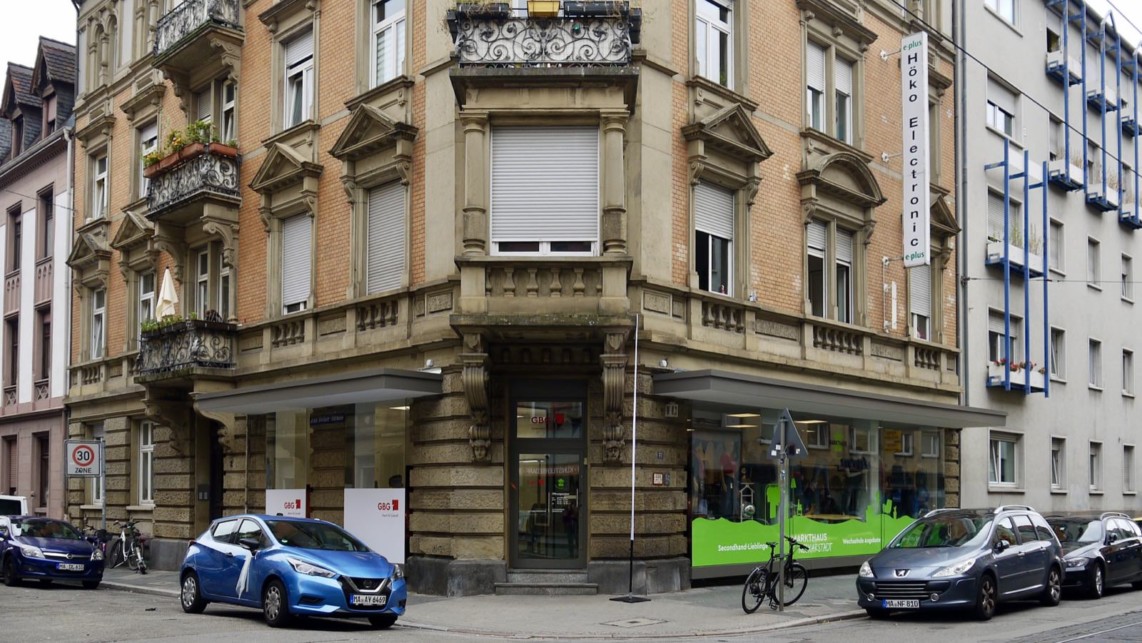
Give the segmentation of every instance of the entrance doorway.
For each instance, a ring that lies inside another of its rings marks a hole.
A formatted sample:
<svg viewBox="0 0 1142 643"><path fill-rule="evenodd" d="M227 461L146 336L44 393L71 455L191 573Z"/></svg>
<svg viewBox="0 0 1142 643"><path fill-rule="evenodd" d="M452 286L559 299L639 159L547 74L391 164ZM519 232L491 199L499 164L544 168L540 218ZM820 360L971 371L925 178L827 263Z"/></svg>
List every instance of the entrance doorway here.
<svg viewBox="0 0 1142 643"><path fill-rule="evenodd" d="M511 538L511 565L518 568L573 569L584 567L586 558L584 537L587 508L585 453L586 441L586 392L584 383L545 384L529 383L513 390L514 421L512 427L511 505L510 510L514 520Z"/></svg>

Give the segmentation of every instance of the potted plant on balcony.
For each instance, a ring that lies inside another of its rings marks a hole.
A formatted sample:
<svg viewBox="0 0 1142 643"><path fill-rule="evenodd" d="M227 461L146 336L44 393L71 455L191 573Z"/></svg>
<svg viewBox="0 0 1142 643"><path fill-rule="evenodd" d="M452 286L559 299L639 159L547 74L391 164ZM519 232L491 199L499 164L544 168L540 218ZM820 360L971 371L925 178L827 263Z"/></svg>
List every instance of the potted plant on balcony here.
<svg viewBox="0 0 1142 643"><path fill-rule="evenodd" d="M144 155L143 160L145 177L152 178L165 172L170 168L182 161L188 160L207 152L231 158L238 158L237 141L220 142L209 122L200 120L189 123L185 129L172 131L168 134L162 147Z"/></svg>
<svg viewBox="0 0 1142 643"><path fill-rule="evenodd" d="M629 4L624 0L600 0L586 1L566 0L563 7L566 16L618 16L627 15Z"/></svg>
<svg viewBox="0 0 1142 643"><path fill-rule="evenodd" d="M478 15L494 17L508 17L512 11L508 2L485 0L471 0L464 2L457 2L454 12L455 17L475 16Z"/></svg>
<svg viewBox="0 0 1142 643"><path fill-rule="evenodd" d="M552 18L558 16L560 9L560 4L559 0L528 0L527 6L528 10L528 16L538 18Z"/></svg>

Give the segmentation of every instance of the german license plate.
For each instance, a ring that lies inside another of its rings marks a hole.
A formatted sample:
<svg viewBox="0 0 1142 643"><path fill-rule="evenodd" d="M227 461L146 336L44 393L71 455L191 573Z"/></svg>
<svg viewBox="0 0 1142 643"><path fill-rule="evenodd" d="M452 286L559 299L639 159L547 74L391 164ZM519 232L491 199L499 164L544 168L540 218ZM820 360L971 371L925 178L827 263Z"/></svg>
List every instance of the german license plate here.
<svg viewBox="0 0 1142 643"><path fill-rule="evenodd" d="M60 563L57 568L61 571L84 571L84 564L68 563Z"/></svg>
<svg viewBox="0 0 1142 643"><path fill-rule="evenodd" d="M919 600L882 600L882 607L886 609L919 609Z"/></svg>
<svg viewBox="0 0 1142 643"><path fill-rule="evenodd" d="M350 596L350 604L354 606L385 606L388 597L382 594L372 595L359 595L355 594Z"/></svg>

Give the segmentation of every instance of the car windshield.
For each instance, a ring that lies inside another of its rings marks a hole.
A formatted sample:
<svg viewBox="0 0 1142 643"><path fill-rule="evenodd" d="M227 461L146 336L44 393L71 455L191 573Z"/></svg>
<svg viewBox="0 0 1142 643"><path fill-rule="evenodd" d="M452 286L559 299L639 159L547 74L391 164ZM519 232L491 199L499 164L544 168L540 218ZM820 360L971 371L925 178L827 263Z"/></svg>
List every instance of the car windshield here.
<svg viewBox="0 0 1142 643"><path fill-rule="evenodd" d="M267 520L267 524L274 536L282 545L307 549L360 552L369 551L368 547L343 530L331 524L278 520Z"/></svg>
<svg viewBox="0 0 1142 643"><path fill-rule="evenodd" d="M1103 529L1101 521L1097 519L1075 518L1064 518L1056 519L1052 518L1048 521L1061 543L1086 543L1101 542L1103 538Z"/></svg>
<svg viewBox="0 0 1142 643"><path fill-rule="evenodd" d="M13 520L14 532L26 537L77 540L83 540L83 536L69 523L57 520L41 519L28 519L19 521Z"/></svg>
<svg viewBox="0 0 1142 643"><path fill-rule="evenodd" d="M897 536L888 548L908 549L913 548L958 547L978 546L986 540L992 520L992 516L968 516L962 515L939 515L914 522Z"/></svg>

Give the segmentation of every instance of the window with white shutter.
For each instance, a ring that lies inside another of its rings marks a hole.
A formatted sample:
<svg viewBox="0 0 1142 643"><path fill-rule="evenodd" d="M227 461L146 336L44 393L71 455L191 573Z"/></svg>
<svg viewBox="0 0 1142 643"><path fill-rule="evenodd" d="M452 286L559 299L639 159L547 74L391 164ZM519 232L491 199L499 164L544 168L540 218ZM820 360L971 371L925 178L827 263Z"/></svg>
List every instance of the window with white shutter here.
<svg viewBox="0 0 1142 643"><path fill-rule="evenodd" d="M836 264L835 268L836 282L837 318L841 322L852 323L852 295L853 245L853 236L851 232L837 228L836 233Z"/></svg>
<svg viewBox="0 0 1142 643"><path fill-rule="evenodd" d="M405 56L406 0L372 0L372 43L373 49L372 72L373 86L378 86L404 73Z"/></svg>
<svg viewBox="0 0 1142 643"><path fill-rule="evenodd" d="M699 288L711 292L732 295L732 253L735 223L734 218L735 200L733 191L702 181L694 187L695 249L695 267L699 280Z"/></svg>
<svg viewBox="0 0 1142 643"><path fill-rule="evenodd" d="M405 188L398 180L370 190L368 200L366 267L366 292L370 294L401 288L405 266Z"/></svg>
<svg viewBox="0 0 1142 643"><path fill-rule="evenodd" d="M696 74L714 82L732 88L732 69L733 65L732 44L732 18L733 0L696 0L695 52L697 63Z"/></svg>
<svg viewBox="0 0 1142 643"><path fill-rule="evenodd" d="M284 128L289 128L311 118L313 99L313 83L314 63L313 34L310 29L286 43L284 47L285 77L284 96L285 100L283 124Z"/></svg>
<svg viewBox="0 0 1142 643"><path fill-rule="evenodd" d="M825 131L825 104L824 99L826 90L825 77L825 66L826 52L824 48L814 42L808 42L806 53L807 107L808 126L821 131Z"/></svg>
<svg viewBox="0 0 1142 643"><path fill-rule="evenodd" d="M282 297L283 313L287 314L305 310L307 306L310 292L312 256L311 250L312 218L307 214L302 214L281 220L282 252L281 260L282 272Z"/></svg>
<svg viewBox="0 0 1142 643"><path fill-rule="evenodd" d="M909 269L910 283L910 301L911 323L912 332L914 337L925 340L931 339L931 319L932 315L931 288L931 265L921 265Z"/></svg>
<svg viewBox="0 0 1142 643"><path fill-rule="evenodd" d="M825 269L828 226L818 221L811 221L807 227L807 245L808 265L807 294L810 304L811 314L818 317L825 317L829 305L827 283L827 273Z"/></svg>
<svg viewBox="0 0 1142 643"><path fill-rule="evenodd" d="M599 233L599 132L596 126L530 126L495 128L492 133L491 210L491 234L494 254L589 255L595 254Z"/></svg>

